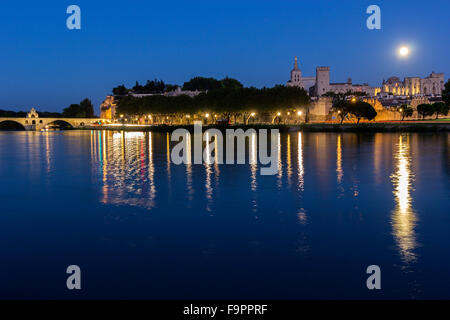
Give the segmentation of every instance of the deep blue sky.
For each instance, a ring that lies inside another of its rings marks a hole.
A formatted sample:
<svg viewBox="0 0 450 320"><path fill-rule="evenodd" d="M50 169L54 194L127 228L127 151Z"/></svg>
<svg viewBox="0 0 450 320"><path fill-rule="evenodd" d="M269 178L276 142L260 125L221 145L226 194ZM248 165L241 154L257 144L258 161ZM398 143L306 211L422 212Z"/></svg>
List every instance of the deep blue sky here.
<svg viewBox="0 0 450 320"><path fill-rule="evenodd" d="M388 76L427 76L431 71L444 72L447 80L450 71L449 63L450 0L424 0L399 1L389 0L337 0L223 1L216 0L200 1L116 1L75 0L71 1L17 1L1 1L0 8L1 38L0 109L27 110L36 106L39 110L58 111L87 97L92 99L97 110L104 97L118 84L133 85L136 80L144 82L148 79L160 78L169 83L181 84L193 76L234 77L242 81L245 85L261 87L284 83L288 80L294 56L298 54L303 75L314 75L316 65L327 65L331 67L331 81L340 82L352 77L354 83L368 82L375 86ZM71 31L66 28L66 7L72 4L80 5L82 12L82 31ZM366 9L371 3L381 6L382 29L371 31L366 28ZM410 44L413 53L407 60L398 59L395 52L400 44Z"/></svg>

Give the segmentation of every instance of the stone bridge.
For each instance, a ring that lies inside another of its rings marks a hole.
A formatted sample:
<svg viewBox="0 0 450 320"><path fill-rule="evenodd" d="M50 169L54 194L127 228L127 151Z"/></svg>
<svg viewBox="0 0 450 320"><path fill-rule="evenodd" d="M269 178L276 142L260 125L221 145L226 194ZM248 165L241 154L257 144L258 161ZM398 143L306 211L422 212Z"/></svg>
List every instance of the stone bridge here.
<svg viewBox="0 0 450 320"><path fill-rule="evenodd" d="M27 117L22 118L16 117L0 117L0 126L5 123L13 123L21 125L25 130L29 131L34 130L39 131L48 127L61 125L69 126L73 128L81 128L97 123L102 122L104 123L110 121L106 119L96 118L40 118L36 111L33 109L28 113Z"/></svg>

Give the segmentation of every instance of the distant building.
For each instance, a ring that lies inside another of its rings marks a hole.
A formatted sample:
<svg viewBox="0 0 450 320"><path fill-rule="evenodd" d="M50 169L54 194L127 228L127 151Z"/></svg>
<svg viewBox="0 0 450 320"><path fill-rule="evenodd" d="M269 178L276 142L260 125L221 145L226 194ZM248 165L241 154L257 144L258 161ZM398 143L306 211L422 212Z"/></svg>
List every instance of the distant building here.
<svg viewBox="0 0 450 320"><path fill-rule="evenodd" d="M102 103L100 107L101 111L101 118L106 119L116 119L117 99L114 95L108 95ZM128 95L135 97L140 98L149 96L162 95L170 97L185 95L190 97L194 97L203 92L199 91L192 91L182 90L179 87L175 90L163 93L134 93L132 92Z"/></svg>
<svg viewBox="0 0 450 320"><path fill-rule="evenodd" d="M114 96L107 96L105 100L103 102L100 107L101 111L100 118L105 119L109 119L111 120L115 118L116 112L116 107L117 107Z"/></svg>
<svg viewBox="0 0 450 320"><path fill-rule="evenodd" d="M319 97L329 92L338 93L345 93L349 91L356 92L363 92L370 96L374 96L381 90L378 88L373 88L366 83L362 84L353 84L351 77L344 83L330 83L330 67L316 67L316 77L303 77L301 71L298 66L298 60L295 56L294 68L291 72L291 79L287 82L286 86L295 86L304 88L311 96Z"/></svg>
<svg viewBox="0 0 450 320"><path fill-rule="evenodd" d="M128 94L134 97L144 97L149 96L162 95L172 97L176 96L185 95L190 97L194 97L203 92L201 91L197 91L183 90L179 87L178 86L175 90L162 93L137 93L131 92Z"/></svg>
<svg viewBox="0 0 450 320"><path fill-rule="evenodd" d="M444 88L444 73L438 73L432 72L429 76L424 78L416 77L405 77L402 82L399 77L391 77L385 81L384 79L382 83L381 93L396 96L415 96L419 95L434 96L440 96Z"/></svg>
<svg viewBox="0 0 450 320"><path fill-rule="evenodd" d="M294 67L292 71L291 72L291 77L289 81L288 81L286 85L289 86L301 87L302 88L309 92L312 87L316 84L316 77L303 77L301 71L298 66L298 59L299 58L295 57Z"/></svg>

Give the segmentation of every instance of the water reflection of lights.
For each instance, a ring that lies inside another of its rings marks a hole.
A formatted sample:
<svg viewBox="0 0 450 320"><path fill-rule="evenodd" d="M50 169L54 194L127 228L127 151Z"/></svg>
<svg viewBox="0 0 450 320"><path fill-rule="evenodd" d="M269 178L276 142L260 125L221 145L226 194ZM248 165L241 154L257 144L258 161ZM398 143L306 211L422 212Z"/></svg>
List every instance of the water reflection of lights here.
<svg viewBox="0 0 450 320"><path fill-rule="evenodd" d="M396 203L396 207L393 213L392 218L393 234L396 239L400 255L403 261L407 263L412 262L416 260L416 255L414 251L417 246L415 230L414 230L417 220L416 215L412 207L412 202L411 193L414 176L411 170L410 146L409 135L400 135L395 155L396 171L390 176L394 187L394 196Z"/></svg>
<svg viewBox="0 0 450 320"><path fill-rule="evenodd" d="M186 149L187 155L186 174L186 181L187 187L188 199L189 203L192 202L194 194L194 190L192 182L192 158L191 151L192 153L191 135L188 131L185 138L187 143Z"/></svg>
<svg viewBox="0 0 450 320"><path fill-rule="evenodd" d="M51 170L51 162L50 147L49 134L47 131L45 134L45 140L46 158L47 172L48 174Z"/></svg>
<svg viewBox="0 0 450 320"><path fill-rule="evenodd" d="M146 135L142 132L125 132L125 138L138 138L143 137Z"/></svg>
<svg viewBox="0 0 450 320"><path fill-rule="evenodd" d="M287 137L287 176L289 185L291 185L292 168L291 163L291 134L288 134Z"/></svg>
<svg viewBox="0 0 450 320"><path fill-rule="evenodd" d="M154 201L156 194L156 189L155 185L154 176L155 170L153 160L153 151L152 134L153 133L149 132L148 137L149 137L148 146L148 158L149 162L148 167L148 176L150 187L149 198L150 196L149 203L150 201L149 206L152 207L154 206Z"/></svg>
<svg viewBox="0 0 450 320"><path fill-rule="evenodd" d="M212 169L211 165L212 161L211 154L209 139L210 139L209 134L207 131L205 134L206 141L205 152L204 151L205 158L205 162L204 164L206 172L205 189L206 189L205 193L207 201L206 210L211 213L211 207L213 200L213 189L211 185L211 181Z"/></svg>
<svg viewBox="0 0 450 320"><path fill-rule="evenodd" d="M279 189L280 187L281 189L282 185L283 167L281 155L281 137L280 133L277 134L278 146L277 150L278 160L278 181L277 185Z"/></svg>
<svg viewBox="0 0 450 320"><path fill-rule="evenodd" d="M342 159L342 149L341 136L340 133L337 137L337 148L336 153L337 151L336 164L337 182L340 184L342 181L343 176Z"/></svg>
<svg viewBox="0 0 450 320"><path fill-rule="evenodd" d="M257 187L257 182L256 178L257 172L257 135L255 131L251 136L250 155L250 159L251 179L251 189L252 191L256 191Z"/></svg>
<svg viewBox="0 0 450 320"><path fill-rule="evenodd" d="M167 148L166 152L167 160L167 172L169 177L168 182L169 180L169 187L170 185L170 162L171 164L170 157L170 136L168 132L167 131L166 138L166 148Z"/></svg>
<svg viewBox="0 0 450 320"><path fill-rule="evenodd" d="M304 189L304 172L303 147L303 143L302 138L303 140L302 134L300 131L298 134L298 182L299 180L298 186L301 191L305 190Z"/></svg>
<svg viewBox="0 0 450 320"><path fill-rule="evenodd" d="M106 131L100 131L98 132L91 132L91 145L92 159L97 165L97 175L102 185L101 191L103 203L123 205L121 204L139 206L149 209L154 206L154 200L156 196L156 188L154 176L155 172L153 160L153 155L152 134L119 132L113 133Z"/></svg>

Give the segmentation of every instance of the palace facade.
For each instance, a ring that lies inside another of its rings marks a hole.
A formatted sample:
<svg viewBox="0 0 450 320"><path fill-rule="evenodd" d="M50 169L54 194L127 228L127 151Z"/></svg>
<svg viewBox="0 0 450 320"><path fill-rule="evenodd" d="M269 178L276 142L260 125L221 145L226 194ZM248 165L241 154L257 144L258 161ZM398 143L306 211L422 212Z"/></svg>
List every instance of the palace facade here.
<svg viewBox="0 0 450 320"><path fill-rule="evenodd" d="M291 73L291 79L285 84L288 86L295 86L304 88L308 92L310 96L319 97L329 92L338 93L344 93L349 91L356 92L363 92L370 96L375 96L380 90L380 88L375 88L370 86L366 83L362 84L353 84L351 78L348 78L347 82L339 83L330 83L330 67L316 67L316 76L310 77L303 77L298 65L298 58L295 57L294 67Z"/></svg>
<svg viewBox="0 0 450 320"><path fill-rule="evenodd" d="M338 93L345 93L349 91L356 92L364 92L367 96L374 97L379 94L383 97L394 96L440 96L444 88L444 73L437 73L433 72L428 76L424 78L416 77L405 77L403 81L396 77L391 77L385 81L383 80L381 87L370 87L367 83L361 84L353 84L351 78L348 78L347 82L335 83L330 83L330 67L324 66L316 68L316 75L311 77L304 77L301 70L300 70L297 57L295 57L294 67L291 72L290 80L285 84L288 86L295 86L304 88L311 97L319 97L329 92Z"/></svg>
<svg viewBox="0 0 450 320"><path fill-rule="evenodd" d="M386 80L387 81L383 80L381 91L382 93L389 94L396 96L414 96L418 95L433 96L440 96L444 88L444 73L438 73L432 72L430 75L424 78L416 77L405 77L402 82L399 77L391 77Z"/></svg>

